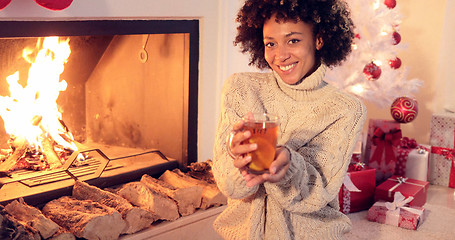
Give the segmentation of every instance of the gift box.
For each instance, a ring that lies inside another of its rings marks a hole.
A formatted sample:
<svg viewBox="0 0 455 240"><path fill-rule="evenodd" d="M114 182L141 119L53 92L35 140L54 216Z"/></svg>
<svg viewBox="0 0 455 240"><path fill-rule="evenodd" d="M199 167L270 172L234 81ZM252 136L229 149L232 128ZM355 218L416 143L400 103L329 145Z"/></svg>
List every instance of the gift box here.
<svg viewBox="0 0 455 240"><path fill-rule="evenodd" d="M402 137L400 145L397 151L397 161L394 175L401 176L408 178L413 179L424 181L428 181L428 172L429 156L429 152L430 146L418 144L414 139L410 139L406 137Z"/></svg>
<svg viewBox="0 0 455 240"><path fill-rule="evenodd" d="M424 220L424 215L425 209L421 207L412 207L406 204L412 197L406 198L398 192L395 197L394 202L377 201L368 211L367 219L370 221L386 224L403 228L412 230L416 230L421 225Z"/></svg>
<svg viewBox="0 0 455 240"><path fill-rule="evenodd" d="M398 148L401 138L401 134L400 123L395 121L378 119L370 119L368 129L368 133L366 139L364 161L371 167L376 169L376 184L378 185L390 177L395 173L397 148Z"/></svg>
<svg viewBox="0 0 455 240"><path fill-rule="evenodd" d="M431 149L429 163L429 182L432 184L446 186L453 188L455 188L455 151L454 147L455 131L455 114L451 113L444 113L442 114L434 114L432 115L430 131L430 141Z"/></svg>
<svg viewBox="0 0 455 240"><path fill-rule="evenodd" d="M429 182L406 178L398 176L392 176L384 182L377 186L375 190L375 194L374 199L375 202L380 200L392 202L395 192L399 192L406 197L412 196L413 200L408 204L411 206L415 206L422 207L426 203L427 197L427 191L429 186Z"/></svg>
<svg viewBox="0 0 455 240"><path fill-rule="evenodd" d="M351 159L351 163L363 163L362 152L363 142L363 138L360 136L358 140L355 145Z"/></svg>
<svg viewBox="0 0 455 240"><path fill-rule="evenodd" d="M368 167L361 163L358 163L350 165L349 169L339 193L339 197L340 211L346 214L360 211L369 209L373 205L374 201L375 183L376 169Z"/></svg>

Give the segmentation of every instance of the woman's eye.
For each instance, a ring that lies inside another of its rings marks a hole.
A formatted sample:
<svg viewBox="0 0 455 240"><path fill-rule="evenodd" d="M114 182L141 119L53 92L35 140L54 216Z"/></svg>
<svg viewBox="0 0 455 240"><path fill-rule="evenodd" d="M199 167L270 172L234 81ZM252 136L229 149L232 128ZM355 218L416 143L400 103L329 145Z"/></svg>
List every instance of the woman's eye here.
<svg viewBox="0 0 455 240"><path fill-rule="evenodd" d="M264 46L268 47L269 47L269 48L274 46L274 43L270 42L264 44L266 45Z"/></svg>
<svg viewBox="0 0 455 240"><path fill-rule="evenodd" d="M294 44L299 42L301 40L297 39L291 39L289 42L289 43Z"/></svg>

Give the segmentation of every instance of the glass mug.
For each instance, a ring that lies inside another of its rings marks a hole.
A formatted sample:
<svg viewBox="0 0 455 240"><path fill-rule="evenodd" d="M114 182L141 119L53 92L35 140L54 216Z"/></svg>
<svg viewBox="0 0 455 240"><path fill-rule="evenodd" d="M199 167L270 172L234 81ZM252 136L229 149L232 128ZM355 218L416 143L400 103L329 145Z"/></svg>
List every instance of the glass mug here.
<svg viewBox="0 0 455 240"><path fill-rule="evenodd" d="M263 113L253 113L243 117L244 124L243 131L250 131L251 137L242 142L248 144L257 143L257 149L244 155L251 156L251 161L247 168L253 173L263 173L268 172L268 170L275 157L278 134L279 134L279 117L271 114ZM228 144L227 148L230 155L235 158L230 151L231 142L233 137L236 132L232 131L228 139Z"/></svg>

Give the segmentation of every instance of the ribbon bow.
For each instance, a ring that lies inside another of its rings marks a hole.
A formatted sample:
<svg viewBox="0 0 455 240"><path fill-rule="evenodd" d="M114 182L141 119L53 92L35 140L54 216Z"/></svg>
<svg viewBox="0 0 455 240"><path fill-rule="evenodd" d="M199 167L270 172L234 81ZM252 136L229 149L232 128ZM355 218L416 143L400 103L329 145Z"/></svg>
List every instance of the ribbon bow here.
<svg viewBox="0 0 455 240"><path fill-rule="evenodd" d="M389 211L395 211L395 210L403 207L414 199L414 197L410 196L406 198L403 196L401 192L397 192L394 194L394 198L393 202L386 202L385 205Z"/></svg>
<svg viewBox="0 0 455 240"><path fill-rule="evenodd" d="M418 145L415 139L411 139L407 137L403 137L401 140L400 144L400 148L411 149L417 148Z"/></svg>
<svg viewBox="0 0 455 240"><path fill-rule="evenodd" d="M376 149L371 158L370 163L375 161L379 164L381 160L383 155L385 155L386 164L389 164L392 160L392 162L396 162L396 157L393 148L399 145L402 134L400 129L393 129L386 133L380 128L376 128L374 132L372 141L375 146L376 144Z"/></svg>
<svg viewBox="0 0 455 240"><path fill-rule="evenodd" d="M366 166L365 163L361 162L356 162L358 163L353 163L349 166L349 170L347 171L360 171L366 168L364 167Z"/></svg>

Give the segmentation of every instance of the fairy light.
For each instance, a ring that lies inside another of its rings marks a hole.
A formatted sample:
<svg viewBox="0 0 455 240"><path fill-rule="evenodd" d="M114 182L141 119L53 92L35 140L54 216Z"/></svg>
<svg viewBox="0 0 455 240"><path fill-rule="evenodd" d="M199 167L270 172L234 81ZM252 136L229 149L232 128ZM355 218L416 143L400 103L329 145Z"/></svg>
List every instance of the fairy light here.
<svg viewBox="0 0 455 240"><path fill-rule="evenodd" d="M373 9L375 10L379 8L381 3L380 0L377 0L373 2L372 5Z"/></svg>
<svg viewBox="0 0 455 240"><path fill-rule="evenodd" d="M365 90L362 84L357 84L351 87L352 92L358 95L362 95L362 94Z"/></svg>

